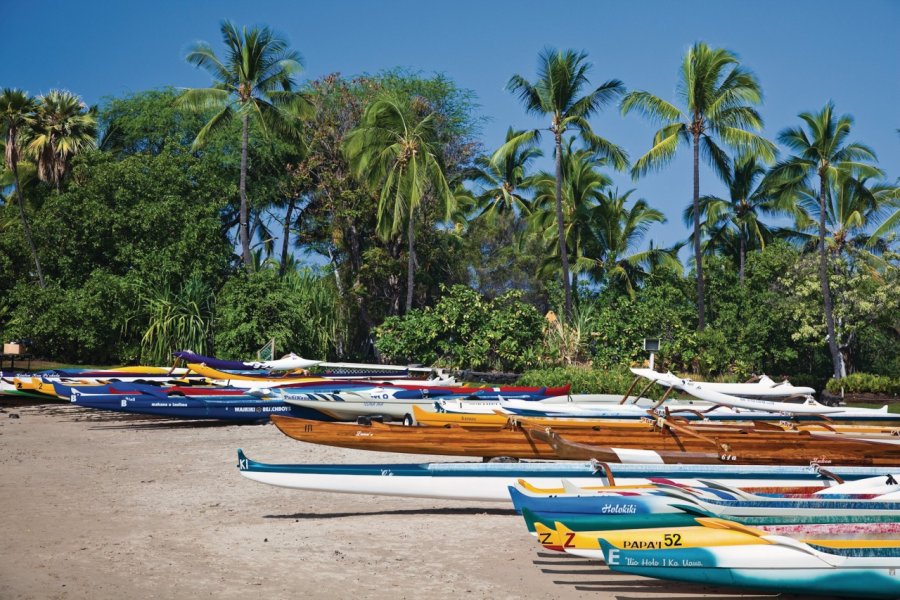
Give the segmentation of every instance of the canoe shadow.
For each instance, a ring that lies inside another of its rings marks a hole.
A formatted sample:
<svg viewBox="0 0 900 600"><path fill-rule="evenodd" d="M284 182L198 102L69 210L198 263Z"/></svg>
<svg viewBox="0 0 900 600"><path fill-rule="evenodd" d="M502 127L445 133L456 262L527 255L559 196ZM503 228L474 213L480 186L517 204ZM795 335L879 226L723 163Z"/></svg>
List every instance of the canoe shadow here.
<svg viewBox="0 0 900 600"><path fill-rule="evenodd" d="M436 508L412 509L404 509L373 511L322 513L299 513L280 515L264 515L263 518L270 519L281 519L308 520L379 516L433 515L458 515L462 516L485 515L515 516L517 514L514 509L483 508L464 508L434 507Z"/></svg>
<svg viewBox="0 0 900 600"><path fill-rule="evenodd" d="M149 420L142 418L129 422L118 422L114 419L91 419L95 424L88 428L92 430L168 430L214 428L263 424L267 423L245 423L209 420L191 420L160 418L159 420ZM83 422L87 419L75 419L75 421Z"/></svg>

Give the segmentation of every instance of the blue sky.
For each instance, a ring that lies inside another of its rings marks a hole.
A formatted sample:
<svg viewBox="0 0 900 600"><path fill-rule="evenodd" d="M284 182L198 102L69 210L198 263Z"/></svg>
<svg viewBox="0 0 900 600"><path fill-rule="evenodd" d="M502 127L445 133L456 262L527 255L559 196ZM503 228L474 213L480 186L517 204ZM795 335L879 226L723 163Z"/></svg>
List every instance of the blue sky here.
<svg viewBox="0 0 900 600"><path fill-rule="evenodd" d="M304 55L309 79L333 72L351 75L401 66L428 73L442 72L476 93L485 118L482 141L488 149L498 146L509 124L519 128L538 125L503 87L513 72L534 79L537 53L545 46L586 50L594 66L592 82L618 77L630 89L644 89L673 100L679 60L696 39L733 50L758 75L766 96L762 109L768 137L797 122L797 112L819 109L829 98L856 118L853 138L873 146L892 181L900 175L900 46L900 1L864 0L850 4L833 0L629 2L625 1L461 1L438 3L415 1L250 2L224 1L89 2L1 0L5 34L0 37L0 85L18 87L37 95L54 88L68 88L94 104L103 98L168 85L191 87L207 85L209 76L184 62L185 49L195 40L207 40L220 49L219 22L229 18L239 25L266 24L280 32ZM652 229L651 238L664 245L687 236L679 214L692 195L689 153L684 152L667 169L634 182L624 175L614 176L620 188L638 187L638 194L669 215L669 223ZM648 149L653 129L636 114L623 118L613 107L593 120L594 130L624 147L634 159ZM723 193L709 171L701 174L701 193Z"/></svg>

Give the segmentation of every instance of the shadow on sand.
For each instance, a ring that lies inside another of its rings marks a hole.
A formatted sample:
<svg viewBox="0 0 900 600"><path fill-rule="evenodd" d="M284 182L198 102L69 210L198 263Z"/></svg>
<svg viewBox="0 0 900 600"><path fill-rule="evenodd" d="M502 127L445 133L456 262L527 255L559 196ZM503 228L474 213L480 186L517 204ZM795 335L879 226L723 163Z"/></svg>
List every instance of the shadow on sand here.
<svg viewBox="0 0 900 600"><path fill-rule="evenodd" d="M286 519L303 520L332 519L354 517L423 515L458 515L462 516L487 515L516 516L516 512L512 509L482 508L436 508L383 510L379 511L342 512L334 513L298 513L282 515L263 515L267 519Z"/></svg>

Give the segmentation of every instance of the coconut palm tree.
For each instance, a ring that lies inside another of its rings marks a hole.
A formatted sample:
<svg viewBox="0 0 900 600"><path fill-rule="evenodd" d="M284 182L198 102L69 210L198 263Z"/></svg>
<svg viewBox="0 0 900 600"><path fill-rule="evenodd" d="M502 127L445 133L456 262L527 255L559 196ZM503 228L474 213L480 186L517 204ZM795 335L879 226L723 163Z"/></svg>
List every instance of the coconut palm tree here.
<svg viewBox="0 0 900 600"><path fill-rule="evenodd" d="M726 199L711 195L703 196L699 199L700 214L702 219L701 228L706 234L705 251L737 255L740 283L744 283L746 254L751 249L762 249L781 232L760 220L766 215L794 214L794 207L792 203L779 202L762 183L766 169L754 156L735 159L724 178L730 196ZM687 225L693 221L694 205L686 206L683 215L684 221Z"/></svg>
<svg viewBox="0 0 900 600"><path fill-rule="evenodd" d="M869 244L871 245L885 240L888 235L897 231L900 226L900 186L895 185L882 192L883 201L883 205L886 210L886 214L880 223L872 233Z"/></svg>
<svg viewBox="0 0 900 600"><path fill-rule="evenodd" d="M391 92L384 92L367 106L358 125L345 139L344 150L355 176L378 196L376 233L384 240L394 239L406 226L408 246L408 261L406 311L412 309L416 260L415 249L415 215L427 194L435 199L444 219L449 218L453 212L455 197L446 178L437 128L437 113L427 110L420 98L408 99Z"/></svg>
<svg viewBox="0 0 900 600"><path fill-rule="evenodd" d="M29 118L27 153L35 162L40 180L51 183L60 191L62 182L71 169L71 161L74 156L84 151L95 147L97 135L96 109L87 107L76 94L64 90L54 90L39 98L37 106Z"/></svg>
<svg viewBox="0 0 900 600"><path fill-rule="evenodd" d="M638 250L653 223L665 223L667 219L661 211L653 208L643 199L636 199L629 209L627 204L634 189L620 194L617 189L606 192L602 202L593 209L589 228L593 235L585 243L584 257L590 262L587 270L594 280L606 286L620 286L633 298L635 286L657 268L667 268L681 272L682 266L677 256L680 246L667 249L654 247L653 243L645 250Z"/></svg>
<svg viewBox="0 0 900 600"><path fill-rule="evenodd" d="M884 183L871 183L865 178L857 179L845 173L839 173L826 191L825 214L826 239L825 244L827 252L836 257L851 253L872 263L877 263L876 257L888 247L884 240L870 232L873 226L884 221L884 216L891 211L898 192L898 187ZM807 250L818 250L818 228L821 218L820 212L821 208L819 193L816 188L804 187L796 191L797 231L794 236L803 242Z"/></svg>
<svg viewBox="0 0 900 600"><path fill-rule="evenodd" d="M623 115L635 110L663 126L654 135L651 149L634 163L632 170L633 177L640 177L652 170L660 169L671 161L681 143L689 144L693 150L693 242L697 276L698 328L702 330L705 325L705 302L701 247L699 166L701 154L711 167L724 179L730 168L730 160L719 144L723 143L740 154L752 154L768 162L775 159L775 146L751 130L762 129L762 118L753 107L762 101L762 92L758 81L753 73L741 66L736 55L725 49L711 48L702 42L696 42L683 58L677 90L684 110L646 91L633 91L624 98L621 107Z"/></svg>
<svg viewBox="0 0 900 600"><path fill-rule="evenodd" d="M598 169L607 162L590 149L574 149L576 138L570 138L562 149L561 164L563 185L561 187L562 197L563 229L568 263L573 265L570 284L574 287L580 270L584 241L593 235L590 229L593 211L604 199L604 191L613 181ZM554 270L561 264L558 241L558 223L555 209L557 178L548 172L542 172L535 177L535 195L530 223L532 228L542 232L545 248L542 271Z"/></svg>
<svg viewBox="0 0 900 600"><path fill-rule="evenodd" d="M516 210L525 217L531 212L530 202L523 194L534 186L534 178L528 174L528 167L532 161L542 156L541 150L534 145L533 140L526 140L513 148L496 162L485 156L478 157L475 162L475 167L467 174L467 179L474 182L480 189L476 199L477 218L484 218L492 222L498 215L504 215ZM517 131L510 127L506 134L505 143L522 137L523 131Z"/></svg>
<svg viewBox="0 0 900 600"><path fill-rule="evenodd" d="M248 148L251 117L257 121L265 134L270 131L289 136L297 136L299 118L309 110L310 104L303 94L292 91L295 85L294 76L302 70L302 59L299 53L289 48L287 42L267 27L238 28L226 20L220 27L227 52L225 62L218 58L208 43L200 42L193 45L186 57L188 62L209 72L214 79L212 87L186 90L178 99L179 105L192 110L216 112L200 130L194 142L195 149L203 146L213 134L228 125L236 115L240 117L242 126L241 140L239 233L243 263L248 268L252 266L249 229L249 207L247 195Z"/></svg>
<svg viewBox="0 0 900 600"><path fill-rule="evenodd" d="M835 116L833 103L829 102L818 113L804 112L799 115L806 126L786 128L779 133L778 140L795 153L773 168L768 178L772 187L777 188L784 197L789 198L806 190L812 190L813 195L818 198L818 235L819 275L822 291L829 350L832 358L834 378L843 377L844 366L836 337L833 313L833 302L828 277L828 261L826 250L827 197L829 189L839 181L852 185L859 184L859 178L884 176L882 171L870 163L876 160L875 152L863 144L847 141L854 119L849 115Z"/></svg>
<svg viewBox="0 0 900 600"><path fill-rule="evenodd" d="M507 85L507 89L517 95L529 113L551 118L548 130L554 138L556 184L555 197L559 253L562 269L566 316L570 317L572 313L572 295L566 246L563 213L563 177L562 154L563 138L569 130L574 130L598 156L608 159L615 168L622 169L628 165L628 157L623 149L594 133L587 120L604 106L622 95L625 90L623 83L616 79L608 80L582 97L582 90L589 86L588 74L593 66L587 60L587 53L570 50L560 51L548 47L539 54L537 79L533 84L520 75L513 75ZM541 129L534 129L523 133L507 142L494 154L493 161L498 163L516 147L529 140L536 142L540 141Z"/></svg>
<svg viewBox="0 0 900 600"><path fill-rule="evenodd" d="M25 235L35 266L35 271L41 288L45 287L42 271L24 205L19 174L19 165L21 157L22 129L27 127L28 118L34 112L37 103L24 91L12 88L3 88L0 92L0 129L4 134L4 165L12 174L20 217Z"/></svg>

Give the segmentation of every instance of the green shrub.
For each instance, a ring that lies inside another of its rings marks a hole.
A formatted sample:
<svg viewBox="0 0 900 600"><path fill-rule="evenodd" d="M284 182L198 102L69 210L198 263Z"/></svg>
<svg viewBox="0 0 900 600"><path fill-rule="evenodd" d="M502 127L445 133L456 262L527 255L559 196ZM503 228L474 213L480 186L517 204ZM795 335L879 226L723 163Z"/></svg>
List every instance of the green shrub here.
<svg viewBox="0 0 900 600"><path fill-rule="evenodd" d="M133 288L126 279L97 269L78 287L65 289L52 282L45 290L31 284L20 283L13 291L11 319L4 331L6 338L30 340L35 356L73 363L106 364L135 359L136 349L123 342L122 335L132 302Z"/></svg>
<svg viewBox="0 0 900 600"><path fill-rule="evenodd" d="M309 358L324 359L337 354L337 349L343 343L345 329L331 278L318 276L308 272L290 273L280 279L276 269L265 269L252 273L241 273L229 279L218 296L214 324L216 354L226 358L245 359L254 355L255 351L269 340L275 338L278 352L294 352Z"/></svg>
<svg viewBox="0 0 900 600"><path fill-rule="evenodd" d="M896 395L900 394L900 378L895 378L884 376L865 373L853 373L842 379L832 379L828 380L826 387L828 391L834 394L839 394L842 390L846 393L871 393L892 395Z"/></svg>
<svg viewBox="0 0 900 600"><path fill-rule="evenodd" d="M386 360L390 361L435 364L464 369L484 370L519 371L536 363L542 335L543 319L534 307L521 301L521 292L511 291L493 300L488 300L467 286L452 286L435 306L410 311L402 317L389 317L376 330L376 346Z"/></svg>
<svg viewBox="0 0 900 600"><path fill-rule="evenodd" d="M625 394L636 377L625 367L616 367L608 369L599 369L572 366L530 370L524 373L517 381L517 385L542 387L559 386L571 383L571 394ZM659 398L664 391L660 386L654 386L644 393L645 397ZM636 394L647 385L648 381L641 380L631 393Z"/></svg>

